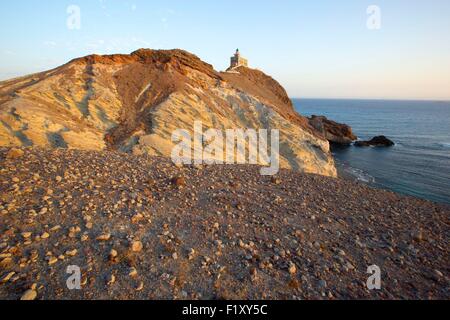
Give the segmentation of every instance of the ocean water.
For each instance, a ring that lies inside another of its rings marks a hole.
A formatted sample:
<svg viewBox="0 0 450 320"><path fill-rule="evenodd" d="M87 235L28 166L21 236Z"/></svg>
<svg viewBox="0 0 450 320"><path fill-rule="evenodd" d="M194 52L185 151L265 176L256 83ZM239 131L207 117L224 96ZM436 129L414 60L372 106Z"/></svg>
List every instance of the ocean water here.
<svg viewBox="0 0 450 320"><path fill-rule="evenodd" d="M450 204L450 102L412 101L355 100L293 99L297 111L303 115L325 115L330 119L350 125L357 136L364 141L378 135L385 135L397 144L391 148L369 148L345 147L333 148L333 152L339 171L345 175L350 175L354 178L379 188L389 189L400 193L430 200Z"/></svg>

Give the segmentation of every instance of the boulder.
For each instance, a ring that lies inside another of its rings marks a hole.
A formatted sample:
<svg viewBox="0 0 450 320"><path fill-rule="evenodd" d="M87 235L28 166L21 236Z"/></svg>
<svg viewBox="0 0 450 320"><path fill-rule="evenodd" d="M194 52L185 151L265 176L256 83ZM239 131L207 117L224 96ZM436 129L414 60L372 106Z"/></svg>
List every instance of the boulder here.
<svg viewBox="0 0 450 320"><path fill-rule="evenodd" d="M368 141L359 141L355 142L355 146L360 147L368 147L372 146L377 147L390 147L395 145L395 143L386 137L384 136L378 136Z"/></svg>
<svg viewBox="0 0 450 320"><path fill-rule="evenodd" d="M342 145L349 145L353 143L357 138L353 133L351 127L345 124L338 123L328 119L324 116L316 116L314 115L310 118L308 118L310 125L320 133L331 143Z"/></svg>

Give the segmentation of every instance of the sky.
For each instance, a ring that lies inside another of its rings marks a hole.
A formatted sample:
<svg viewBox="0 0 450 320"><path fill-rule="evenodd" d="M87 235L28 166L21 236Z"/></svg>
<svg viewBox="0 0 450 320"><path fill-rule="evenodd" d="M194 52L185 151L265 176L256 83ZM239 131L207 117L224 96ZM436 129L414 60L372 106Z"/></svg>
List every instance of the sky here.
<svg viewBox="0 0 450 320"><path fill-rule="evenodd" d="M342 98L450 100L450 0L444 0L303 0L83 0L19 0L15 1L0 1L0 80L54 68L74 58L90 54L129 53L139 48L167 49L178 48L192 52L219 70L227 69L231 56L238 47L242 55L249 59L250 67L259 69L272 76L282 84L292 98Z"/></svg>

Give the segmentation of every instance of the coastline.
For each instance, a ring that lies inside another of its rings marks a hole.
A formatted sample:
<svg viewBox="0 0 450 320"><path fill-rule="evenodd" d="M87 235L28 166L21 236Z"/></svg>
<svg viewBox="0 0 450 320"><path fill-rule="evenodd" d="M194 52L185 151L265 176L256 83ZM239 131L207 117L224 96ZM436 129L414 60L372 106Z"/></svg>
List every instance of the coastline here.
<svg viewBox="0 0 450 320"><path fill-rule="evenodd" d="M351 127L355 135L362 141L368 141L374 137L384 135L395 143L395 146L384 148L375 148L371 147L361 148L349 147L337 148L333 151L333 157L338 164L343 164L345 169L353 175L369 183L372 187L387 189L404 194L441 203L450 204L450 180L448 144L450 143L450 137L448 129L450 125L450 103L446 102L438 103L426 101L381 100L329 99L298 100L293 99L296 111L309 117L315 114L322 115L339 123L344 123Z"/></svg>

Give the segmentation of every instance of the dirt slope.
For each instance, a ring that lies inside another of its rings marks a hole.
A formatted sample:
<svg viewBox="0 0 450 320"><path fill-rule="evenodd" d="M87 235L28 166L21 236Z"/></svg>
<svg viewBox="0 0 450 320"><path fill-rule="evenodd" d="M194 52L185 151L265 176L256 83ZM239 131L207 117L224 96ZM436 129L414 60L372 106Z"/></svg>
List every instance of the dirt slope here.
<svg viewBox="0 0 450 320"><path fill-rule="evenodd" d="M283 170L276 178L262 177L257 166L196 166L177 167L165 158L131 155L115 152L26 149L20 159L6 159L8 150L0 149L0 299L18 299L31 288L38 299L409 299L449 299L449 208L425 201L401 196L344 180ZM382 290L371 291L366 288L368 266L376 264L382 269ZM67 267L74 265L81 267L82 289L71 291L66 287Z"/></svg>

